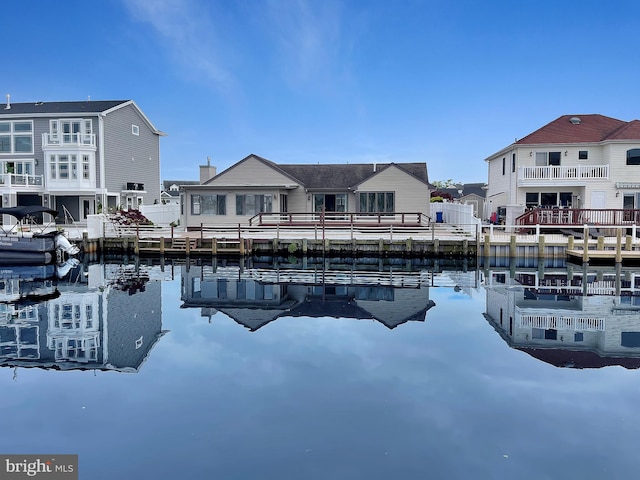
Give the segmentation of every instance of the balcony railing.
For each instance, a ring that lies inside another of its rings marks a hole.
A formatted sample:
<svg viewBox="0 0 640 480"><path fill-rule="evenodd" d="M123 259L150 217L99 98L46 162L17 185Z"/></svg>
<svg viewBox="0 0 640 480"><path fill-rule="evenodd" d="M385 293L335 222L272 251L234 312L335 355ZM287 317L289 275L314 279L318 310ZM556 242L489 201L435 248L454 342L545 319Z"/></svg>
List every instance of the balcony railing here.
<svg viewBox="0 0 640 480"><path fill-rule="evenodd" d="M609 165L574 165L570 166L542 166L520 167L518 171L518 183L533 183L541 181L568 181L572 182L577 181L600 180L609 178Z"/></svg>
<svg viewBox="0 0 640 480"><path fill-rule="evenodd" d="M96 143L96 138L95 134L69 133L54 134L48 133L43 133L42 140L43 148L54 146L88 146L95 147Z"/></svg>
<svg viewBox="0 0 640 480"><path fill-rule="evenodd" d="M43 175L13 174L0 174L0 186L7 187L20 187L39 188L43 186Z"/></svg>

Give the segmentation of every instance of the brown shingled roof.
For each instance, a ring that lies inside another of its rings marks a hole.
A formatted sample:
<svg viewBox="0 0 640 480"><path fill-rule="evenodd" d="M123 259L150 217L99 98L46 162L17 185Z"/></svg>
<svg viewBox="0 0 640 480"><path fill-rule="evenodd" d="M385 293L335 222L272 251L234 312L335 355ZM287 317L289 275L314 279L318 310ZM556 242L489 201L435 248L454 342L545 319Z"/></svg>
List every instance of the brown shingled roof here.
<svg viewBox="0 0 640 480"><path fill-rule="evenodd" d="M633 137L626 136L633 133L631 132L623 133L628 125L633 132L640 133L640 126L629 126L638 121L628 122L597 114L589 114L585 115L564 115L551 122L516 142L518 145L557 143L587 143L598 142L608 139L617 139L640 138L640 135ZM579 119L579 123L572 123L573 118ZM620 137L614 135L625 135Z"/></svg>

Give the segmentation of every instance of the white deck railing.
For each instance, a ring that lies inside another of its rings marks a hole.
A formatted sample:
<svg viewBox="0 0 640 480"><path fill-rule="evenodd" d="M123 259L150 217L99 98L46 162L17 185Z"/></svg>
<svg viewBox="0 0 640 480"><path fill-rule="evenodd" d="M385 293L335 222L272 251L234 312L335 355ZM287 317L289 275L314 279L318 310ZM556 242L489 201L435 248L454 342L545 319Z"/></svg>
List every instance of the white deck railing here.
<svg viewBox="0 0 640 480"><path fill-rule="evenodd" d="M73 133L62 133L58 134L44 133L42 135L42 142L43 148L51 146L89 146L96 147L96 138L95 134Z"/></svg>
<svg viewBox="0 0 640 480"><path fill-rule="evenodd" d="M524 183L535 182L544 180L561 181L571 181L600 180L609 178L609 165L573 165L571 166L537 166L519 167L518 172L518 183Z"/></svg>
<svg viewBox="0 0 640 480"><path fill-rule="evenodd" d="M43 175L18 174L8 173L6 174L0 174L0 186L7 187L18 187L41 188L43 185Z"/></svg>

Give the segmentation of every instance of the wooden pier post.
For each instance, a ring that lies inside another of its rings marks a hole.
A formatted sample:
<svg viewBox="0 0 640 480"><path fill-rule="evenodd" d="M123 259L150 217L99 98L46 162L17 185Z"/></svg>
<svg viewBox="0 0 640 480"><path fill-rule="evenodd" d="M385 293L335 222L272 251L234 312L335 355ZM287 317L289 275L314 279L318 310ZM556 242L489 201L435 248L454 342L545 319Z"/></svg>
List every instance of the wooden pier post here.
<svg viewBox="0 0 640 480"><path fill-rule="evenodd" d="M217 241L218 241L216 237L212 237L212 241L211 248L212 256L217 256Z"/></svg>
<svg viewBox="0 0 640 480"><path fill-rule="evenodd" d="M245 254L245 240L241 238L239 240L239 254L242 256L246 255Z"/></svg>
<svg viewBox="0 0 640 480"><path fill-rule="evenodd" d="M465 262L467 258L469 253L469 244L468 239L464 239L463 242L463 254L465 258Z"/></svg>
<svg viewBox="0 0 640 480"><path fill-rule="evenodd" d="M588 228L589 227L585 226L583 232L583 263L587 263L589 260L589 235Z"/></svg>
<svg viewBox="0 0 640 480"><path fill-rule="evenodd" d="M439 255L440 247L440 240L436 238L434 241L433 245L434 249L434 253L436 256Z"/></svg>
<svg viewBox="0 0 640 480"><path fill-rule="evenodd" d="M186 237L185 250L186 256L189 256L190 254L190 248L191 244L190 239L189 237Z"/></svg>
<svg viewBox="0 0 640 480"><path fill-rule="evenodd" d="M136 256L139 255L139 237L137 236L135 237L134 238L134 253Z"/></svg>
<svg viewBox="0 0 640 480"><path fill-rule="evenodd" d="M538 239L538 258L544 258L545 254L545 237L544 235L540 235Z"/></svg>
<svg viewBox="0 0 640 480"><path fill-rule="evenodd" d="M308 240L305 238L303 238L302 241L302 252L305 257L306 257L308 250Z"/></svg>
<svg viewBox="0 0 640 480"><path fill-rule="evenodd" d="M625 238L625 249L626 251L630 251L633 249L632 240L633 240L631 236L629 235L628 234Z"/></svg>
<svg viewBox="0 0 640 480"><path fill-rule="evenodd" d="M617 229L616 244L616 251L615 260L616 264L621 263L622 261L622 249L621 245L622 241L621 242L622 234L621 229Z"/></svg>
<svg viewBox="0 0 640 480"><path fill-rule="evenodd" d="M159 251L160 255L164 255L165 251L165 239L164 237L160 237L159 244Z"/></svg>
<svg viewBox="0 0 640 480"><path fill-rule="evenodd" d="M604 236L600 236L597 240L597 250L604 250L604 246L605 240Z"/></svg>
<svg viewBox="0 0 640 480"><path fill-rule="evenodd" d="M516 235L511 235L510 238L509 253L509 257L512 258L516 258L517 250L516 239Z"/></svg>
<svg viewBox="0 0 640 480"><path fill-rule="evenodd" d="M485 257L489 257L490 255L490 249L491 243L490 238L490 234L486 234L484 238L484 255Z"/></svg>
<svg viewBox="0 0 640 480"><path fill-rule="evenodd" d="M572 236L568 236L567 243L567 249L571 250L574 249L574 243L575 241L574 236L570 235Z"/></svg>

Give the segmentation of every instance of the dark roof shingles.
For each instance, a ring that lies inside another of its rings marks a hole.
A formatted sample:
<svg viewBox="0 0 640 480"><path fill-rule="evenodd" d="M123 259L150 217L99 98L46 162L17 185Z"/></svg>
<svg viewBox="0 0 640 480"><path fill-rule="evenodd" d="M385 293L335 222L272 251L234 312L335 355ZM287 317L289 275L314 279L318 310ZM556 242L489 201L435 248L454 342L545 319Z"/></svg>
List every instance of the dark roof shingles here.
<svg viewBox="0 0 640 480"><path fill-rule="evenodd" d="M82 113L100 113L127 102L131 100L99 100L97 101L77 101L55 102L38 102L16 103L11 103L11 108L6 109L6 104L0 104L0 116L5 115L36 114Z"/></svg>

